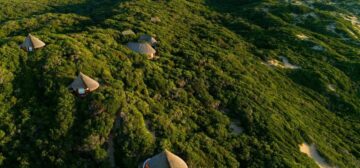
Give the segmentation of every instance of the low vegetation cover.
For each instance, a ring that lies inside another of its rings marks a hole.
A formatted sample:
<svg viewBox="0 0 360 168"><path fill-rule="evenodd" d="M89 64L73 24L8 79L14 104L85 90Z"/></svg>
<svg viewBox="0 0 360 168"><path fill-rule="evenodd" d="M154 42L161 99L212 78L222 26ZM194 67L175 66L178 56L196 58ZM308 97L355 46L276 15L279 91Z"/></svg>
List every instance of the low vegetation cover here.
<svg viewBox="0 0 360 168"><path fill-rule="evenodd" d="M211 167L317 167L316 163L298 149L301 143L315 144L319 153L331 166L346 167L358 167L360 163L360 38L359 14L360 2L351 0L321 0L304 2L291 0L74 0L0 0L0 167L114 167L136 167L145 160L166 149L178 155L192 168ZM97 90L83 98L77 97L67 88L81 71L101 84ZM149 60L147 56L132 51L125 45L136 40L145 33L156 38L156 59ZM18 47L29 33L45 42L46 46L33 52L26 52ZM280 61L285 57L291 64L301 68L282 68L266 65L269 60ZM122 35L125 30L132 30L135 34ZM233 131L234 122L240 131Z"/></svg>

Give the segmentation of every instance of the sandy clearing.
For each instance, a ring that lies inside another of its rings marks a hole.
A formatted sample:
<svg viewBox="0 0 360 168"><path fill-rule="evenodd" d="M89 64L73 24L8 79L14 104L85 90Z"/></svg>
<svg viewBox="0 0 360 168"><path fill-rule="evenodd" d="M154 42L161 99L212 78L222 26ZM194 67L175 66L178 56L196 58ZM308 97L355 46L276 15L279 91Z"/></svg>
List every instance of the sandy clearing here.
<svg viewBox="0 0 360 168"><path fill-rule="evenodd" d="M289 62L287 58L283 56L280 56L280 57L282 60L285 68L292 69L298 69L301 67L292 64L290 63Z"/></svg>
<svg viewBox="0 0 360 168"><path fill-rule="evenodd" d="M271 59L266 62L268 63L265 63L266 65L273 66L281 68L285 68L280 61L279 61L275 59Z"/></svg>
<svg viewBox="0 0 360 168"><path fill-rule="evenodd" d="M305 4L301 1L292 1L292 4L295 5L303 5Z"/></svg>
<svg viewBox="0 0 360 168"><path fill-rule="evenodd" d="M313 3L315 2L311 0L304 1L298 0L288 0L288 2L289 2L293 5L302 6L306 6L312 9L314 9Z"/></svg>
<svg viewBox="0 0 360 168"><path fill-rule="evenodd" d="M312 144L310 145L306 143L302 143L304 144L300 144L299 147L301 152L304 153L315 161L317 165L321 168L333 168L333 167L329 165L323 157L321 157L316 148L315 144Z"/></svg>
<svg viewBox="0 0 360 168"><path fill-rule="evenodd" d="M297 34L296 37L301 40L308 40L309 38L309 37L303 34Z"/></svg>
<svg viewBox="0 0 360 168"><path fill-rule="evenodd" d="M336 91L335 87L336 86L332 84L328 84L328 88L330 91L334 91L335 92Z"/></svg>
<svg viewBox="0 0 360 168"><path fill-rule="evenodd" d="M271 59L266 62L268 63L262 63L269 66L272 66L280 68L289 69L299 69L302 67L295 65L291 64L287 58L283 56L280 56L280 59L282 59L282 62L279 61L275 59Z"/></svg>

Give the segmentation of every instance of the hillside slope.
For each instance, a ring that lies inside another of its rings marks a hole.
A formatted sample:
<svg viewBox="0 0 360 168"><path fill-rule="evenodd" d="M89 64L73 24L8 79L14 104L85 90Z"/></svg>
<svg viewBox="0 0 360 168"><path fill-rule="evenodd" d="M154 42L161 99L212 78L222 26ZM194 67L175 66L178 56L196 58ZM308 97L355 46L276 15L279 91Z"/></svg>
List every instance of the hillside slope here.
<svg viewBox="0 0 360 168"><path fill-rule="evenodd" d="M112 157L117 167L136 167L144 160L165 149L169 149L184 159L190 167L317 167L316 163L299 150L299 143L314 143L322 157L331 165L341 167L357 167L360 163L360 8L360 3L355 1L303 1L200 0L58 0L0 0L0 167L112 167ZM127 42L134 41L142 34L154 35L159 42L156 48L158 59L149 61L146 56L132 52L126 46ZM98 90L84 98L75 97L67 88L80 71L96 79L101 85ZM28 54L19 47L29 32L44 41L48 46ZM132 29L137 35L124 36L121 31ZM151 17L158 17L161 22L152 22Z"/></svg>

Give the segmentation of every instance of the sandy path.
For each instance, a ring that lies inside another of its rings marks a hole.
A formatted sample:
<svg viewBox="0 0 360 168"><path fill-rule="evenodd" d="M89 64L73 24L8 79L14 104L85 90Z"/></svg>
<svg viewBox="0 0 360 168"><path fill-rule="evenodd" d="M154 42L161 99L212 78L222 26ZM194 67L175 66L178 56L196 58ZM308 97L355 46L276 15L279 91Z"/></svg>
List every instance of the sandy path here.
<svg viewBox="0 0 360 168"><path fill-rule="evenodd" d="M310 145L306 143L304 143L300 145L299 144L300 150L303 154L304 153L314 160L319 167L322 168L333 168L333 167L329 165L323 157L321 157L317 151L316 146L313 144Z"/></svg>

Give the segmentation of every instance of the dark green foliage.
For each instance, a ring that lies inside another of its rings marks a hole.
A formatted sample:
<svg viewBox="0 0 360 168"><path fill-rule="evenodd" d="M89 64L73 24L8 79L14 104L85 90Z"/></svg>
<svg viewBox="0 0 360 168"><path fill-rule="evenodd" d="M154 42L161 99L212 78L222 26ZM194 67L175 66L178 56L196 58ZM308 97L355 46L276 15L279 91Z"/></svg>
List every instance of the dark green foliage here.
<svg viewBox="0 0 360 168"><path fill-rule="evenodd" d="M315 143L321 155L331 164L340 167L355 167L360 165L360 117L360 70L359 29L339 14L360 16L356 9L360 4L340 1L333 4L318 2L311 4L297 5L275 0L258 1L246 0L166 0L151 1L143 0L37 0L33 1L15 0L11 2L0 0L0 167L111 167L110 141L114 142L114 156L117 167L136 167L146 159L165 149L169 149L184 159L191 167L316 167L316 163L299 151L298 143ZM67 88L80 70L101 83L100 88L84 98L75 97ZM156 47L158 59L149 61L146 56L132 52L125 46L128 41L136 41L141 34L154 35L159 42ZM32 53L27 53L18 48L29 32L45 41L47 46ZM299 65L302 69L284 69L264 65L266 60L279 59L284 55L293 64ZM236 122L244 131L240 134L233 133L230 126ZM121 32L131 28L136 36L123 36ZM302 33L310 38L302 41L295 36ZM157 16L162 20L158 23L151 23L150 18ZM325 28L331 24L337 25L333 33ZM312 50L312 46L323 46L323 51Z"/></svg>

